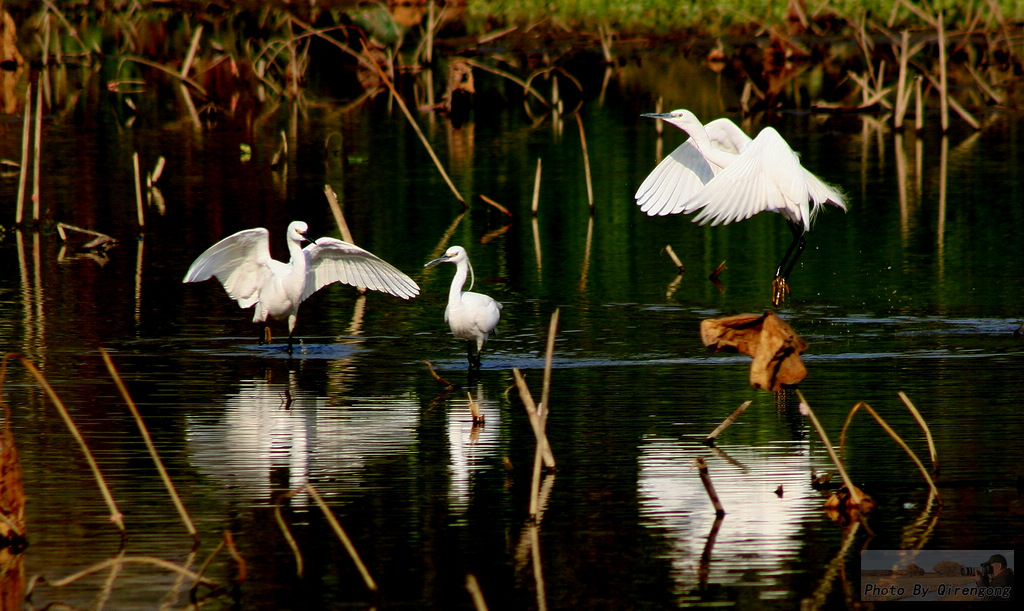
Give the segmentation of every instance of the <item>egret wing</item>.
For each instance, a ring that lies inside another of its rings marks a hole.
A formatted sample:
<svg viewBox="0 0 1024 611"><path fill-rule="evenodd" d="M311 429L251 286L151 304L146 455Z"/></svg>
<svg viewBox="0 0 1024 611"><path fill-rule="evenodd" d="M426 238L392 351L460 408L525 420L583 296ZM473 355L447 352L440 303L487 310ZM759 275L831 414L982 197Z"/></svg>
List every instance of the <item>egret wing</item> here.
<svg viewBox="0 0 1024 611"><path fill-rule="evenodd" d="M804 170L794 152L773 128L767 127L749 143L730 165L719 173L697 194L683 206L683 212L701 211L693 220L698 223L716 225L742 221L764 210L778 212L788 219L805 225L809 223L809 193Z"/></svg>
<svg viewBox="0 0 1024 611"><path fill-rule="evenodd" d="M686 205L723 167L708 161L690 138L677 148L656 167L640 186L635 197L643 212L651 216L681 213ZM714 148L736 155L745 149L752 140L729 119L721 118L707 123L704 128Z"/></svg>
<svg viewBox="0 0 1024 611"><path fill-rule="evenodd" d="M302 249L308 263L305 286L300 300L303 301L322 287L335 282L364 287L383 292L405 299L419 295L419 287L410 277L375 255L355 245L332 238L321 238Z"/></svg>
<svg viewBox="0 0 1024 611"><path fill-rule="evenodd" d="M256 228L241 231L225 238L213 245L197 258L190 267L182 282L201 282L215 276L223 286L231 299L236 300L241 307L246 308L256 303L259 299L259 290L263 283L263 278L271 272L267 264L271 259L269 249L269 232L264 228Z"/></svg>

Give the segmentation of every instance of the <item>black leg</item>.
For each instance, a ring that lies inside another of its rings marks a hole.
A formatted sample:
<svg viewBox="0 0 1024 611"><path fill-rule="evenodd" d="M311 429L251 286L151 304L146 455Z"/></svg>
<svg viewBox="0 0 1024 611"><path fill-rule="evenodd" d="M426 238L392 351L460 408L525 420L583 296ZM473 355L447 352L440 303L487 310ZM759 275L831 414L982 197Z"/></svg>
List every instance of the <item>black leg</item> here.
<svg viewBox="0 0 1024 611"><path fill-rule="evenodd" d="M805 233L802 226L793 223L789 223L790 228L793 235L793 239L784 256L780 262L776 274L777 278L787 279L804 249L806 245Z"/></svg>
<svg viewBox="0 0 1024 611"><path fill-rule="evenodd" d="M467 340L467 351L470 370L479 370L481 365L480 353L474 353L474 340Z"/></svg>

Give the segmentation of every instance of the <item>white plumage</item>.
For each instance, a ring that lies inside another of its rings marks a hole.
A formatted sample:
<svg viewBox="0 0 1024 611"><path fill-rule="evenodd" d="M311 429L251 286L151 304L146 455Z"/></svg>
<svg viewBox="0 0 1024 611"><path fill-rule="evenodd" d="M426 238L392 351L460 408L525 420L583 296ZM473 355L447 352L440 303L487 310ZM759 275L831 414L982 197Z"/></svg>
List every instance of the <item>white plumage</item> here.
<svg viewBox="0 0 1024 611"><path fill-rule="evenodd" d="M682 108L668 113L646 114L642 116L661 119L685 131L690 137L659 164L644 181L634 196L642 210L650 216L698 212L693 221L702 224L720 225L744 220L762 211L778 212L787 220L793 232L794 240L779 266L773 286L773 301L778 305L787 291L786 278L803 249L805 242L804 234L810 229L812 219L826 202L846 211L845 197L838 189L827 184L802 166L797 155L773 127L765 127L753 140L730 120L721 117L703 126L693 113Z"/></svg>
<svg viewBox="0 0 1024 611"><path fill-rule="evenodd" d="M479 369L481 364L480 353L491 332L495 330L500 318L500 312L502 305L490 297L479 293L462 290L468 275L473 272L466 250L460 246L451 246L444 255L427 263L424 267L429 267L438 263L448 262L456 265L456 272L450 288L448 302L445 311L445 320L449 325L454 337L468 340L468 358L471 369Z"/></svg>
<svg viewBox="0 0 1024 611"><path fill-rule="evenodd" d="M190 267L183 282L199 282L214 277L221 282L229 296L243 308L255 306L253 323L265 323L269 318L288 318L290 351L299 305L318 290L329 284L336 282L365 287L406 299L419 295L419 287L411 278L371 253L352 244L332 238L322 237L302 248L308 226L303 221L294 221L288 225L287 238L290 260L286 263L272 259L269 248L269 231L263 227L240 231L217 242L196 259ZM269 326L264 335L269 342Z"/></svg>

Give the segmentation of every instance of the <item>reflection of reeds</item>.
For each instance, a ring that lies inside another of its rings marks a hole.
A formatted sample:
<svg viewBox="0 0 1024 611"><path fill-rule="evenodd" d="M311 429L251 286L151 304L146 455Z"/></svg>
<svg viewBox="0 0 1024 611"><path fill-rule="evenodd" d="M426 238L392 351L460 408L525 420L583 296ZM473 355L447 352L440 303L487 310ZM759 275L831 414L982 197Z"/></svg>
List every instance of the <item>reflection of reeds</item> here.
<svg viewBox="0 0 1024 611"><path fill-rule="evenodd" d="M862 408L875 418L878 423L909 456L917 466L928 484L932 493L941 505L941 500L937 489L932 479L921 461L903 440L875 410L865 402L861 401L852 407L847 417L841 432L840 441L840 457L845 443L845 435L854 415ZM927 433L927 428L915 407L912 411ZM929 443L932 454L934 460L934 447ZM909 408L909 399L906 400ZM930 438L930 432L926 435Z"/></svg>
<svg viewBox="0 0 1024 611"><path fill-rule="evenodd" d="M173 484L161 460L154 444L135 404L127 390L108 352L100 347L100 353L117 387L133 416L149 452L180 516L190 535L198 541L198 533Z"/></svg>
<svg viewBox="0 0 1024 611"><path fill-rule="evenodd" d="M77 428L60 398L39 370L26 358L17 354L6 354L0 362L0 393L2 391L8 359L18 360L29 372L36 382L48 396L79 446L91 469L110 512L110 519L123 534L125 530L122 514L118 509L104 478L84 439Z"/></svg>

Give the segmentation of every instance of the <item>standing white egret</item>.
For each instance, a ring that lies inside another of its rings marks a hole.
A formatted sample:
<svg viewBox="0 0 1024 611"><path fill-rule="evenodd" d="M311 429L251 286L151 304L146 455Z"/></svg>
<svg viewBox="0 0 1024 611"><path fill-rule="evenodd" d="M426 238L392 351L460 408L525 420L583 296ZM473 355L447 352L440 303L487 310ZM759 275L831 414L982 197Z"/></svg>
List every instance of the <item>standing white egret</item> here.
<svg viewBox="0 0 1024 611"><path fill-rule="evenodd" d="M479 369L481 365L481 351L491 331L495 331L499 321L502 305L490 297L479 293L462 290L468 275L472 276L472 267L465 249L460 246L451 246L444 255L427 263L424 267L429 267L439 263L448 262L456 265L456 272L450 288L448 302L445 311L445 319L455 337L467 340L468 357L470 369ZM471 278L470 289L474 285Z"/></svg>
<svg viewBox="0 0 1024 611"><path fill-rule="evenodd" d="M308 226L303 221L294 221L288 225L287 238L290 260L286 263L271 258L269 247L269 231L264 228L255 228L241 231L223 239L208 249L193 262L182 282L199 282L214 277L221 282L229 296L244 309L255 305L253 323L264 323L263 340L270 343L270 330L266 319L287 317L289 334L288 351L292 352L292 340L299 305L322 287L335 282L365 287L406 299L419 295L419 287L412 279L388 263L362 248L334 238L322 237L302 248Z"/></svg>
<svg viewBox="0 0 1024 611"><path fill-rule="evenodd" d="M845 197L838 189L827 184L802 166L797 155L773 127L765 127L753 140L729 119L720 118L703 125L691 111L680 109L665 113L649 113L641 116L661 119L685 131L691 137L658 164L634 195L641 210L652 216L700 211L693 222L715 225L744 220L762 211L778 212L788 222L794 238L779 264L772 286L772 302L778 306L789 292L787 279L806 244L805 235L810 229L812 220L823 204L829 203L846 211Z"/></svg>

